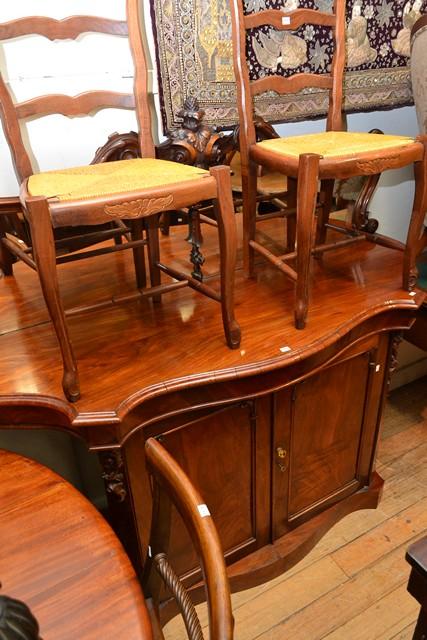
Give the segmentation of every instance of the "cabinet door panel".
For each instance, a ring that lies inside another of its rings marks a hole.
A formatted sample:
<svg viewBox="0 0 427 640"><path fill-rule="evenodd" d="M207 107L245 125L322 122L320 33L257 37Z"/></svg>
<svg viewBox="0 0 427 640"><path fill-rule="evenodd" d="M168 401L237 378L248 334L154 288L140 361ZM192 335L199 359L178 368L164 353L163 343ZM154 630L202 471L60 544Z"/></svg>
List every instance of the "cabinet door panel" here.
<svg viewBox="0 0 427 640"><path fill-rule="evenodd" d="M364 353L328 368L295 387L292 415L289 482L288 516L289 520L334 495L338 495L353 485L357 490L358 476L358 462L361 436L363 428L368 380L370 369L370 353Z"/></svg>
<svg viewBox="0 0 427 640"><path fill-rule="evenodd" d="M268 460L266 454L266 445L269 441L269 416L259 408L259 402L249 403L231 407L162 435L161 442L175 458L201 493L216 523L224 550L231 562L265 542L260 523L268 523L269 495ZM176 570L181 574L196 566L197 561L187 534L178 514L174 512L171 533L171 558ZM257 464L257 450L262 450L260 454L261 468Z"/></svg>

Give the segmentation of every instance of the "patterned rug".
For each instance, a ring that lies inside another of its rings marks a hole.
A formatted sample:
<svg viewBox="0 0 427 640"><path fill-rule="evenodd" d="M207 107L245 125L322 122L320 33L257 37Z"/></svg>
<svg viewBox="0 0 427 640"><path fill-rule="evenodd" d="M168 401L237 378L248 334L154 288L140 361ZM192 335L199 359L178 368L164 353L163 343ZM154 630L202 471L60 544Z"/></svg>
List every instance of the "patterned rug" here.
<svg viewBox="0 0 427 640"><path fill-rule="evenodd" d="M163 126L165 130L176 127L180 121L178 114L187 96L195 96L206 113L205 123L225 128L237 123L236 98L232 59L231 27L228 0L150 0L156 44ZM411 92L408 66L410 29L417 18L427 10L427 0L347 0L347 71L345 81L345 111L351 112L406 105L411 103ZM249 34L247 40L247 54L252 78L279 72L286 76L306 68L317 71L327 71L331 57L331 43L328 29L307 25L294 32L280 32L268 27ZM280 97L275 94L264 94L257 99L257 113L270 122L294 121L321 116L326 112L327 97L324 91L306 91ZM331 11L332 0L245 0L245 11L249 13L267 7L293 9L299 6ZM278 68L278 57L282 60Z"/></svg>

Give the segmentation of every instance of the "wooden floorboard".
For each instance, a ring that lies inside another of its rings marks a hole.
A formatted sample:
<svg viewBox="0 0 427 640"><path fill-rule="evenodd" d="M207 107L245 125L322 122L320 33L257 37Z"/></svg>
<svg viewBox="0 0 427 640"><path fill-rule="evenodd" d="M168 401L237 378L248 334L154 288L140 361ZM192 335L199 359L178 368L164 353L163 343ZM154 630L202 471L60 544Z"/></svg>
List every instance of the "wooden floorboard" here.
<svg viewBox="0 0 427 640"><path fill-rule="evenodd" d="M285 574L265 584L232 596L237 640L411 640L420 605L405 591L410 569L405 560L405 551L410 544L427 533L427 378L423 378L393 392L386 403L377 468L386 479L383 498L378 509L356 512L346 517L334 527L302 561ZM181 622L175 619L165 629L165 640L182 640L186 638ZM207 621L206 607L199 605L198 610L205 628Z"/></svg>

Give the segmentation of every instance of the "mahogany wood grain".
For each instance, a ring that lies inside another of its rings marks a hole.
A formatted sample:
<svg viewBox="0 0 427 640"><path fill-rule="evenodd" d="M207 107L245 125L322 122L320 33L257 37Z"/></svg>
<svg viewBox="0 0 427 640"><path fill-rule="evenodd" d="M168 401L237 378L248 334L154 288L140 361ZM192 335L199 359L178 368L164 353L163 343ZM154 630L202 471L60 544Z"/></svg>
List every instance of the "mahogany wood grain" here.
<svg viewBox="0 0 427 640"><path fill-rule="evenodd" d="M152 640L151 627L143 596L134 571L120 543L108 524L92 505L71 485L49 469L29 459L0 450L0 542L2 549L0 568L2 592L25 602L31 609L40 624L40 632L43 640L97 640L101 637L128 640Z"/></svg>
<svg viewBox="0 0 427 640"><path fill-rule="evenodd" d="M401 253L362 241L353 250L351 258L342 250L332 258L325 254L322 267L315 260L313 267L317 285L312 294L312 315L308 322L309 332L299 332L293 326L292 308L283 304L284 295L292 295L292 285L275 277L273 269L258 272L255 279L246 281L239 263L236 278L236 315L244 332L240 351L229 351L215 328L221 311L211 302L185 289L163 299L160 307L141 300L124 305L113 305L108 313L89 312L80 318L69 318L68 325L88 386L86 394L74 408L61 398L61 366L57 359L57 347L35 274L19 263L16 267L16 278L0 278L0 380L1 398L5 396L28 397L28 403L42 396L58 407L58 419L63 425L62 413L78 427L121 421L139 404L180 389L198 387L202 390L206 383L243 379L295 365L328 348L338 352L337 341L347 333L358 334L360 325L375 325L375 317L389 328L410 325L424 296L419 290L413 297L400 289ZM58 275L65 308L90 301L94 291L100 298L133 291L133 263L125 254L99 257L89 272L82 263L63 265ZM169 263L179 268L187 262L186 248L182 241L186 231L177 227L170 237L161 239L162 252ZM206 281L214 283L218 278L218 249L215 229L205 227ZM272 250L277 244L279 221L269 221L264 228L263 237ZM118 354L114 344L114 336L125 329L129 337ZM136 347L146 354L144 358L132 357ZM164 346L159 354L154 347L160 340ZM395 311L396 322L389 322L388 317ZM330 299L334 301L332 324ZM95 377L92 371L99 371L103 374ZM289 345L290 351L279 351Z"/></svg>

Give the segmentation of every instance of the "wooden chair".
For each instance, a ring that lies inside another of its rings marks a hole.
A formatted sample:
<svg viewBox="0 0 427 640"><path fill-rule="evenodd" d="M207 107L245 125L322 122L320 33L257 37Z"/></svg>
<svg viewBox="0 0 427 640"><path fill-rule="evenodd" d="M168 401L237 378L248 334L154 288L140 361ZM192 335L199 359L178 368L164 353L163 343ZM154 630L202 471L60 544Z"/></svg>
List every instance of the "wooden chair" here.
<svg viewBox="0 0 427 640"><path fill-rule="evenodd" d="M427 538L423 537L411 545L406 552L406 561L411 565L411 570L407 586L408 592L421 604L420 609L412 640L424 640L427 636Z"/></svg>
<svg viewBox="0 0 427 640"><path fill-rule="evenodd" d="M255 252L260 253L296 283L295 325L298 329L305 326L308 307L310 264L312 254L319 256L332 248L345 246L366 238L356 230L343 228L348 237L333 243L326 243L326 231L331 226L343 231L339 225L329 225L329 216L335 179L343 179L356 175L373 175L414 163L416 186L416 193L405 247L394 241L368 234L369 238L390 246L404 249L403 272L403 288L410 290L415 285L416 275L415 258L427 197L425 160L427 143L424 135L416 140L407 137L348 132L343 131L342 110L345 51L345 0L335 0L333 13L308 9L282 10L271 9L244 15L242 0L231 0L234 53L234 65L237 82L237 96L240 124L240 150L242 161L243 207L244 221L244 267L247 275L253 276ZM264 77L251 79L246 59L246 44L248 36L256 39L260 29L268 25L279 31L295 30L305 24L311 24L315 30L330 28L334 49L334 54L330 74L324 68L315 73L297 73L285 79L279 71L286 67L286 55L277 57L277 68L265 73ZM280 94L309 88L329 90L329 103L326 132L256 142L253 120L253 97L266 91L274 91ZM296 231L290 216L288 225L287 252L279 257L255 240L257 179L259 165L287 176L289 208L296 206ZM321 207L318 211L316 231L314 231L314 215L318 194L319 179ZM295 269L287 263L295 259Z"/></svg>
<svg viewBox="0 0 427 640"><path fill-rule="evenodd" d="M42 96L20 103L15 103L4 81L0 79L0 112L6 137L10 146L17 174L22 182L20 197L23 210L31 231L33 253L26 262L37 270L44 296L60 346L63 363L63 390L69 401L76 401L80 395L77 367L66 324L58 286L53 230L63 227L88 226L123 220L131 223L132 241L115 246L113 250L132 249L136 257L138 289L134 296L147 295L158 301L162 293L187 285L220 302L226 342L230 348L238 347L240 340L240 329L234 318L233 303L233 274L235 265L236 235L228 167L214 167L209 172L198 168L155 159L147 94L147 73L140 31L139 0L127 0L127 22L88 16L75 16L60 20L43 17L17 19L0 25L0 39L4 40L36 33L50 39L77 39L82 33L97 32L128 37L135 67L134 95L100 91L87 92L74 97L59 95ZM109 107L136 109L139 126L139 141L141 158L35 174L20 131L20 121L54 113L73 117ZM220 248L220 293L189 275L162 263L159 256L158 217L162 211L193 205L201 200L213 200L217 217ZM144 246L148 246L151 288L146 287ZM81 253L82 258L108 252L111 248L101 248ZM174 282L161 284L161 272L173 277ZM59 262L68 260L70 256L64 256ZM144 226L148 236L143 238Z"/></svg>
<svg viewBox="0 0 427 640"><path fill-rule="evenodd" d="M153 513L150 540L150 557L144 570L143 584L148 606L152 615L153 631L155 640L163 639L160 617L162 582L166 585L169 591L174 597L185 623L189 640L203 640L202 629L196 612L188 594L167 558L167 552L170 534L171 508L172 502L179 512L188 531L199 558L204 578L206 597L208 603L210 640L232 640L234 623L232 614L230 593L223 553L216 529L208 508L200 495L178 464L160 443L153 438L149 438L145 445L146 462L153 481Z"/></svg>
<svg viewBox="0 0 427 640"><path fill-rule="evenodd" d="M427 16L423 15L415 23L411 31L411 75L412 91L416 110L419 129L421 134L427 134L427 70L425 62L427 51ZM420 246L420 251L424 249L427 245L427 233L425 228L424 233L421 239Z"/></svg>
<svg viewBox="0 0 427 640"><path fill-rule="evenodd" d="M427 68L425 63L427 51L427 15L422 15L414 24L411 31L411 73L412 91L416 110L419 129L420 133L427 134ZM415 322L405 336L407 340L423 350L427 350L427 305L424 303L417 313L417 317ZM425 251L427 247L427 221L425 218L424 223L424 231L420 238L418 250L418 254L424 252L420 259L424 263L420 271L422 275L424 270L424 276L418 281L418 285L425 289L425 262L426 256Z"/></svg>

